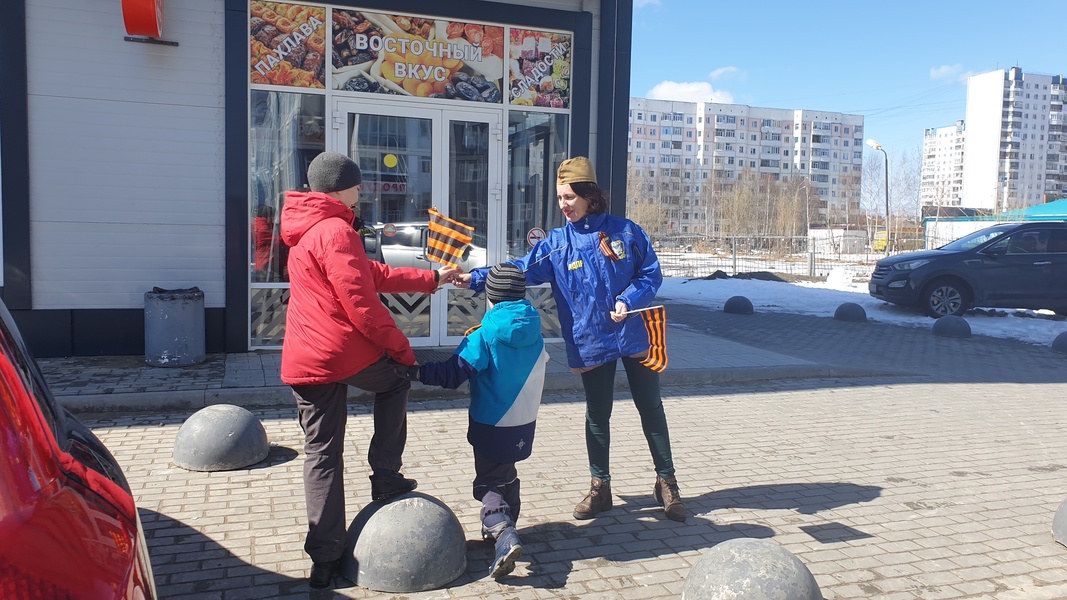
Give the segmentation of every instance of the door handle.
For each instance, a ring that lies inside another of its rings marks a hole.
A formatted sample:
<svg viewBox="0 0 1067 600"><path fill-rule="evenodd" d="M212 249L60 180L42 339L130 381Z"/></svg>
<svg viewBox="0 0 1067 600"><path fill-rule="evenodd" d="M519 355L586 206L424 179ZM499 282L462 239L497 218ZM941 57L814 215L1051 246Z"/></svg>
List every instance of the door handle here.
<svg viewBox="0 0 1067 600"><path fill-rule="evenodd" d="M1053 261L1038 261L1033 263L1035 267L1036 266L1040 266L1051 265Z"/></svg>

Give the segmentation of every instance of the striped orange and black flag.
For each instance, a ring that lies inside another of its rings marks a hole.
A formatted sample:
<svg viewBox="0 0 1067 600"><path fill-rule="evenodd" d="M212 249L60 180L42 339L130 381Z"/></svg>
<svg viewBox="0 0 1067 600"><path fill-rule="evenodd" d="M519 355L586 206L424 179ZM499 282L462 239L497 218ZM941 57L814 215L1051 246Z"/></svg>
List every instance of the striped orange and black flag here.
<svg viewBox="0 0 1067 600"><path fill-rule="evenodd" d="M640 363L657 372L662 372L667 368L668 362L666 347L666 326L665 307L661 305L640 310L648 334L650 346L647 357Z"/></svg>
<svg viewBox="0 0 1067 600"><path fill-rule="evenodd" d="M462 259L472 239L474 228L460 222L441 215L436 208L429 208L429 215L428 258L452 268L458 268L458 261Z"/></svg>

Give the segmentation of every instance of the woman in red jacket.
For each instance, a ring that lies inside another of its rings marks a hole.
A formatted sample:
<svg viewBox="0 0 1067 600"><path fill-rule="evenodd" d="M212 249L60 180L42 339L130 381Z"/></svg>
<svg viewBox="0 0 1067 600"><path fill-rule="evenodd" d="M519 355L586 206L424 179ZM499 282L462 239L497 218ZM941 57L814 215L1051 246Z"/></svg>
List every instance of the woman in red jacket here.
<svg viewBox="0 0 1067 600"><path fill-rule="evenodd" d="M433 293L439 286L454 281L455 269L392 268L366 258L354 209L359 199L361 176L358 166L345 155L326 151L312 160L307 173L312 192L288 192L282 211L281 237L290 248L288 262L290 293L281 365L281 380L292 387L298 406L299 420L305 435L304 483L309 527L304 548L313 561L309 585L316 588L328 587L339 570L345 546L346 527L342 453L347 412L347 387L352 386L374 393L374 432L368 450L372 499L384 502L416 488L416 481L400 475L407 431L406 412L410 382L393 371L388 358L409 366L417 362L406 336L398 329L388 309L379 300L378 293Z"/></svg>

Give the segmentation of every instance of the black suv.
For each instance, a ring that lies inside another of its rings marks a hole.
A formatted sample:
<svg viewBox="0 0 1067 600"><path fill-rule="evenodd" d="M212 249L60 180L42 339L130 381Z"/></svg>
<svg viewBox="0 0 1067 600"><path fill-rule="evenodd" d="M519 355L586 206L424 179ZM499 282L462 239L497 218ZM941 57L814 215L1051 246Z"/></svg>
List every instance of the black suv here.
<svg viewBox="0 0 1067 600"><path fill-rule="evenodd" d="M934 318L946 315L960 315L973 306L1009 308L1048 309L1067 315L1067 222L1028 222L998 225L975 232L936 249L914 252L888 257L878 261L869 283L870 296L892 303L918 308Z"/></svg>

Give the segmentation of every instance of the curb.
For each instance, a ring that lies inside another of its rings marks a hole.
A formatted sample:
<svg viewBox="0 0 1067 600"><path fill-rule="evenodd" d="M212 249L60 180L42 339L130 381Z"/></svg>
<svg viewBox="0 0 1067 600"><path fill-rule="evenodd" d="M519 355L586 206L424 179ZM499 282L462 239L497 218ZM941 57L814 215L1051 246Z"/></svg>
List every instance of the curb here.
<svg viewBox="0 0 1067 600"><path fill-rule="evenodd" d="M210 405L227 404L250 408L288 407L294 405L291 388L284 385L269 386L216 388L201 390L186 390L101 394L57 395L56 401L73 413L97 414L143 412L194 412ZM668 370L661 375L661 387L744 383L783 379L852 378L873 377L902 374L892 372L861 369L845 369L810 363L809 364L703 369L684 369ZM453 390L413 383L410 396L411 401L462 398L469 397L469 383ZM551 373L545 378L544 393L581 393L583 389L580 376L569 373ZM373 394L350 387L348 401L354 403L373 403ZM625 372L621 370L616 375L615 388L618 392L629 390Z"/></svg>

